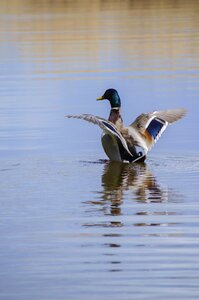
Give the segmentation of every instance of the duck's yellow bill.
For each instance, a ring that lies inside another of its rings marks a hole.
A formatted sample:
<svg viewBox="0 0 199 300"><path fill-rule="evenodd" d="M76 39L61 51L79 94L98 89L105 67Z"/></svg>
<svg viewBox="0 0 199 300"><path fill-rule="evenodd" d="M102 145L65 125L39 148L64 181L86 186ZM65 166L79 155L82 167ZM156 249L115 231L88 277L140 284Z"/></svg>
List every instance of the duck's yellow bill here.
<svg viewBox="0 0 199 300"><path fill-rule="evenodd" d="M97 101L102 100L104 100L103 96L100 97L96 99Z"/></svg>

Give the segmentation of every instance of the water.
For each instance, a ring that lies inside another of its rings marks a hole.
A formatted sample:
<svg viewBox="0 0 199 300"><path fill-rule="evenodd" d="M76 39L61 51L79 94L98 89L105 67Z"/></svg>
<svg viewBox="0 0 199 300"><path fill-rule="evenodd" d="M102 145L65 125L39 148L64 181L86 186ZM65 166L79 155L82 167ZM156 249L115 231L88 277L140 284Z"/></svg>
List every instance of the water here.
<svg viewBox="0 0 199 300"><path fill-rule="evenodd" d="M199 294L199 206L198 202L199 188L198 184L199 166L198 140L199 54L198 16L199 6L197 1L92 1L48 1L2 0L0 4L0 75L1 79L0 92L0 232L1 236L0 251L0 300L73 299L169 299L199 299ZM160 109L182 107L189 109L187 117L168 128L149 155L145 164L121 164L108 161L101 147L99 129L83 121L63 119L66 114L92 113L106 118L110 112L108 103L94 101L109 87L115 87L121 95L123 107L122 112L126 124L131 123L139 113Z"/></svg>

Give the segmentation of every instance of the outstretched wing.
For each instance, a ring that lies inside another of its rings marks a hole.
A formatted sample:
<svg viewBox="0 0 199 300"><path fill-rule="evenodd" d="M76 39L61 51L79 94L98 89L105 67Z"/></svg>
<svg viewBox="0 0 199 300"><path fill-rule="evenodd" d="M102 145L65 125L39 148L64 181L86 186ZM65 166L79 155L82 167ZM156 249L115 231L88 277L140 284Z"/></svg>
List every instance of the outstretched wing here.
<svg viewBox="0 0 199 300"><path fill-rule="evenodd" d="M120 133L114 125L110 122L102 118L88 114L85 114L81 115L68 115L64 117L68 118L72 118L81 119L89 122L99 126L104 132L109 134L115 137L120 141L122 145L131 157L133 158L133 156L129 150L126 142L122 135Z"/></svg>
<svg viewBox="0 0 199 300"><path fill-rule="evenodd" d="M171 124L176 121L185 116L187 110L183 109L172 109L174 110L156 111L155 111L151 113L143 114L136 118L136 120L128 127L130 127L137 131L144 139L149 150L152 147L162 134L169 124Z"/></svg>
<svg viewBox="0 0 199 300"><path fill-rule="evenodd" d="M104 119L90 114L84 114L80 115L67 115L64 117L69 118L81 119L91 123L95 125L97 125L103 130L105 129L105 125L102 123L103 121L107 122L108 121Z"/></svg>

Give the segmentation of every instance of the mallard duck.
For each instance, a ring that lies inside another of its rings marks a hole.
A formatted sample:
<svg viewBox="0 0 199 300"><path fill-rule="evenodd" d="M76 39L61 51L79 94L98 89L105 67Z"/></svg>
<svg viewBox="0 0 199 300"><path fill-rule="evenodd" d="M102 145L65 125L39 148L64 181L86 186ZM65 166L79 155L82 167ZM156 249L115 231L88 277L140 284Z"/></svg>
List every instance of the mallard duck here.
<svg viewBox="0 0 199 300"><path fill-rule="evenodd" d="M111 107L111 109L108 120L90 114L74 115L68 115L64 117L82 119L99 126L103 131L101 141L105 152L111 161L127 161L129 162L144 161L148 152L157 141L169 124L171 124L186 115L186 110L182 108L160 111L156 111L148 113L144 113L137 117L134 122L127 127L124 126L121 114L121 100L118 93L115 89L107 89L103 95L96 100L109 100Z"/></svg>

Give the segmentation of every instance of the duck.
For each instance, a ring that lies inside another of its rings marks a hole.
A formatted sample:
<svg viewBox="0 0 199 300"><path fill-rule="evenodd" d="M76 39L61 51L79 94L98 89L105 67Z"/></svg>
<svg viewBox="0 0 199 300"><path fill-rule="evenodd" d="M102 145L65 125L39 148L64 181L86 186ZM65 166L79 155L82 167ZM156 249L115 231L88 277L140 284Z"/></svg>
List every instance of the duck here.
<svg viewBox="0 0 199 300"><path fill-rule="evenodd" d="M147 113L143 113L136 118L129 126L125 126L121 114L121 99L116 89L111 88L106 90L102 96L96 99L97 101L108 100L111 107L108 119L103 118L89 114L75 115L66 115L65 118L72 118L81 119L98 126L102 129L101 143L105 153L111 161L126 162L130 163L139 162L144 162L149 152L160 137L167 127L185 116L187 112L186 109L182 108L155 111Z"/></svg>

